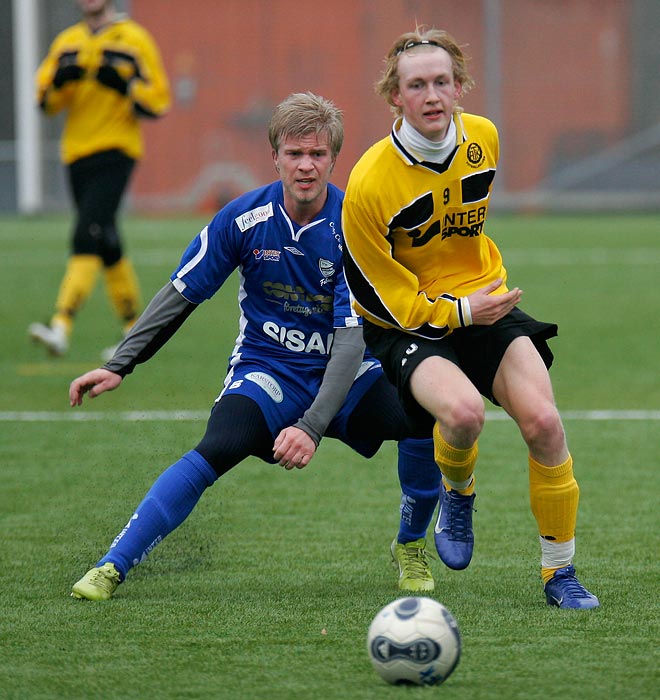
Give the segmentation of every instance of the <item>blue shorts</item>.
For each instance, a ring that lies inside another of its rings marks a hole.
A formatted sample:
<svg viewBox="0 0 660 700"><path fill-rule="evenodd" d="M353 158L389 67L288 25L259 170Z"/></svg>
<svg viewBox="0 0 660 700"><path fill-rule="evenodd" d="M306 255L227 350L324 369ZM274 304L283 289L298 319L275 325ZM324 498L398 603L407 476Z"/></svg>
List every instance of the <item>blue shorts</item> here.
<svg viewBox="0 0 660 700"><path fill-rule="evenodd" d="M225 380L224 387L217 399L234 394L249 397L257 403L267 423L274 440L282 429L296 423L310 406L317 395L325 369L303 369L297 372L279 365L250 360L242 360L238 364L231 368ZM347 437L347 421L360 401L377 380L383 375L381 364L377 360L371 359L363 362L344 402L326 430L326 435L338 438L364 456L370 456L376 451L361 443Z"/></svg>

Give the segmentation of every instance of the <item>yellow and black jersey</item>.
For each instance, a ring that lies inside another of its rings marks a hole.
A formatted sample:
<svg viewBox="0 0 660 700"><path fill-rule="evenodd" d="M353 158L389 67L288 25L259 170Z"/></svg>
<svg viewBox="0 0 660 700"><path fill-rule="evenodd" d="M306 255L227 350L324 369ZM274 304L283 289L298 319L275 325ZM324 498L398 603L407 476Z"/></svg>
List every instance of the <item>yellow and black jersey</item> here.
<svg viewBox="0 0 660 700"><path fill-rule="evenodd" d="M343 215L345 274L358 313L379 326L392 327L427 338L441 338L453 330L471 324L463 298L499 278L504 281L496 293L506 293L506 274L499 251L484 230L490 194L499 156L499 142L495 126L485 118L467 114L454 114L458 144L443 164L419 161L403 147L397 136L400 120L395 123L391 135L372 146L362 157L351 172L344 200Z"/></svg>
<svg viewBox="0 0 660 700"><path fill-rule="evenodd" d="M123 14L114 21L93 33L84 20L66 29L55 38L36 75L37 101L47 114L55 114L64 109L67 113L61 141L61 158L66 164L99 151L118 148L131 158L138 159L144 154L141 130L138 120L140 116L157 117L163 115L170 106L170 88L157 45L147 30ZM97 71L102 64L111 64L125 80L130 81L126 96L96 81ZM53 77L63 61L80 66L84 70L82 79L65 84L58 90L53 85Z"/></svg>

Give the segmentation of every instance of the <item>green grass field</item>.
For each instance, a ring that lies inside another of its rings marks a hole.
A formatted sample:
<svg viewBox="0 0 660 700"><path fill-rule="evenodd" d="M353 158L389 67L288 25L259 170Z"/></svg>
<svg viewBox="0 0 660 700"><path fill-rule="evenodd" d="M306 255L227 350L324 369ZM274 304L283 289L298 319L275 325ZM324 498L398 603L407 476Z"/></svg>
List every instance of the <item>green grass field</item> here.
<svg viewBox="0 0 660 700"><path fill-rule="evenodd" d="M154 360L138 368L118 391L71 410L66 392L71 378L100 364L98 350L117 341L117 330L101 285L79 317L70 354L55 361L27 341L27 324L48 318L66 258L68 217L0 218L2 342L0 356L1 543L0 548L0 700L28 700L102 698L188 700L207 698L375 699L441 696L453 699L655 699L660 688L658 602L660 574L658 533L660 377L660 218L652 216L495 217L489 231L503 250L511 284L524 289L523 309L560 325L552 373L581 488L576 564L582 581L601 598L601 608L587 613L546 607L538 572L539 549L528 501L526 452L514 424L491 407L480 443L474 561L467 571L453 573L434 560L435 594L456 616L463 636L463 655L455 674L437 689L390 687L376 677L365 652L365 637L370 620L380 607L399 596L387 549L399 522L395 445L387 444L373 460L364 460L339 443L326 439L308 469L290 472L251 459L217 482L187 521L136 568L109 603L94 604L69 598L70 585L103 553L157 475L197 442L204 429L204 417L219 389L237 330L236 279L196 313ZM128 217L123 225L147 301L166 281L183 249L205 220Z"/></svg>

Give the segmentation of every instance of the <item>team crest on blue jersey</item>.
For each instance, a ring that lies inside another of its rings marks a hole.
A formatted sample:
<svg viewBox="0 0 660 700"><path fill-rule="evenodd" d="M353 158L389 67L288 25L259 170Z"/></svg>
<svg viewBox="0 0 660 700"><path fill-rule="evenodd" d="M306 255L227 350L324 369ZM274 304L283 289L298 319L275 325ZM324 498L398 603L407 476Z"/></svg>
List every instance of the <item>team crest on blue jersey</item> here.
<svg viewBox="0 0 660 700"><path fill-rule="evenodd" d="M272 249L254 249L253 254L256 260L272 261L279 262L280 259L281 251Z"/></svg>
<svg viewBox="0 0 660 700"><path fill-rule="evenodd" d="M335 274L335 266L333 261L322 258L319 258L318 265L319 270L323 276L324 279L320 282L323 284L327 283Z"/></svg>

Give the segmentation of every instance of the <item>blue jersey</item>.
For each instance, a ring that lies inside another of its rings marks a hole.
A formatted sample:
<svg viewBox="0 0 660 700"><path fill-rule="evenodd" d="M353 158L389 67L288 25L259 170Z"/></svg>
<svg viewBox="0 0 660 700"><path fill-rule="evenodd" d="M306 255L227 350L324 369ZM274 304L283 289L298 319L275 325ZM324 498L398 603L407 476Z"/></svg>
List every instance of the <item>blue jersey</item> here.
<svg viewBox="0 0 660 700"><path fill-rule="evenodd" d="M223 208L190 244L171 280L178 291L188 300L197 304L213 296L235 269L239 269L240 281L238 300L240 309L239 332L229 365L245 360L269 358L306 369L326 367L334 329L360 325L361 321L353 310L343 273L341 215L343 192L329 183L327 201L316 219L305 226L299 226L289 218L284 209L282 182L277 181L239 197Z"/></svg>
<svg viewBox="0 0 660 700"><path fill-rule="evenodd" d="M238 299L240 310L239 333L232 351L221 396L235 393L250 397L258 403L274 436L283 428L299 419L315 398L323 378L336 328L360 326L362 321L353 310L343 271L341 215L343 192L329 184L327 201L316 219L302 227L291 220L284 208L282 182L278 181L241 196L224 207L189 245L171 279L174 286L188 301L198 304L212 297L236 268L240 276ZM364 359L355 381L329 429L344 438L346 420L369 388L382 374L380 363L368 354ZM372 454L378 446L370 446L367 453ZM363 454L367 454L360 446L354 447Z"/></svg>

